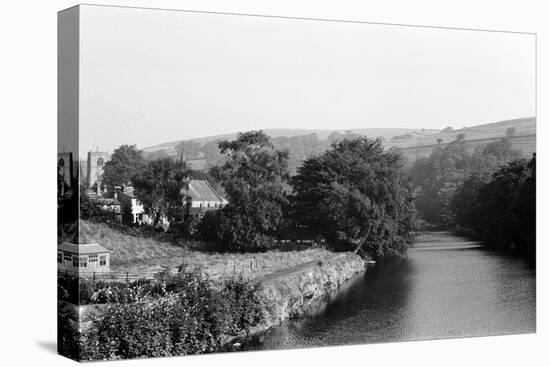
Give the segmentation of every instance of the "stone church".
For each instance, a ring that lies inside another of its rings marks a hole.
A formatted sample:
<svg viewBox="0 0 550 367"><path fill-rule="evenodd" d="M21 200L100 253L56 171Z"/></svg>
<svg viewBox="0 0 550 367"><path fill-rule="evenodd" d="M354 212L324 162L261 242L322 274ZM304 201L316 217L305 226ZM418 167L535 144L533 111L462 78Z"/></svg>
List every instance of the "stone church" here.
<svg viewBox="0 0 550 367"><path fill-rule="evenodd" d="M89 151L87 157L87 187L90 188L96 184L101 185L101 180L103 173L105 163L109 160L109 152L94 151Z"/></svg>

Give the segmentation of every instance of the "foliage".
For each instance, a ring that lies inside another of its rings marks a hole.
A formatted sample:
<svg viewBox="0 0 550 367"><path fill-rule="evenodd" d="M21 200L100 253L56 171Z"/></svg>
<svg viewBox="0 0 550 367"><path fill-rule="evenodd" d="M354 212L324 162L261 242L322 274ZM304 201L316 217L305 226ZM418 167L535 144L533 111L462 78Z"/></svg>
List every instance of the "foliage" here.
<svg viewBox="0 0 550 367"><path fill-rule="evenodd" d="M500 248L514 248L533 260L535 255L536 195L536 167L535 156L530 161L523 159L515 160L503 166L491 175L488 179L475 175L466 180L455 196L451 206L457 224L471 231L486 241Z"/></svg>
<svg viewBox="0 0 550 367"><path fill-rule="evenodd" d="M221 348L225 337L248 333L250 328L262 322L265 318L265 302L259 284L240 278L229 280L220 284L214 283L199 273L182 273L175 276L169 276L161 280L161 285L150 289L150 293L143 292L135 297L125 298L129 291L135 295L139 293L136 289L145 289L144 285L132 288L115 288L110 293L121 293L121 296L109 296L118 299L125 299L125 302L111 303L104 308L100 315L92 316L92 325L84 332L80 342L82 359L87 360L167 356L215 352Z"/></svg>
<svg viewBox="0 0 550 367"><path fill-rule="evenodd" d="M378 258L393 255L403 255L406 251L406 242L413 227L414 212L413 205L412 188L403 173L400 155L392 150L385 152L380 141L363 138L346 139L333 143L331 149L324 153L306 160L293 180L294 195L293 200L296 222L311 228L344 249L354 246L358 249L362 248L371 256Z"/></svg>
<svg viewBox="0 0 550 367"><path fill-rule="evenodd" d="M59 223L70 223L75 222L78 218L78 192L74 191L70 191L62 195L58 195L58 203L57 207L58 219Z"/></svg>
<svg viewBox="0 0 550 367"><path fill-rule="evenodd" d="M218 226L220 222L220 216L218 211L210 211L205 213L203 217L200 220L197 225L197 234L202 238L206 240L213 241L218 240L217 234Z"/></svg>
<svg viewBox="0 0 550 367"><path fill-rule="evenodd" d="M170 157L166 157L147 162L139 174L134 175L132 179L134 184L135 194L144 207L145 212L153 218L153 225L156 226L162 217L173 218L178 218L182 216L183 210L183 199L181 191L186 174L184 162L177 161Z"/></svg>
<svg viewBox="0 0 550 367"><path fill-rule="evenodd" d="M140 172L144 168L145 161L140 150L137 149L136 145L122 145L115 149L108 162L105 163L103 177L102 181L110 188L112 188L117 185L121 185L126 184L131 181L133 176Z"/></svg>
<svg viewBox="0 0 550 367"><path fill-rule="evenodd" d="M59 354L73 359L80 360L80 334L77 329L73 326L72 315L69 309L65 309L58 305L57 324L57 349Z"/></svg>
<svg viewBox="0 0 550 367"><path fill-rule="evenodd" d="M240 133L235 141L220 141L219 147L222 154L226 155L226 162L222 165L213 169L212 174L222 185L230 203L218 212L216 227L216 234L229 251L258 250L268 248L283 216L283 208L288 202L286 195L288 173L287 168L288 152L275 150L268 136L261 131Z"/></svg>
<svg viewBox="0 0 550 367"><path fill-rule="evenodd" d="M461 187L471 175L473 180L466 185L471 185L475 182L483 182L500 166L521 156L520 152L512 149L510 141L506 138L477 148L473 154L469 154L463 137L459 133L456 139L444 147L436 146L429 157L417 160L410 171L412 178L420 190L416 203L416 207L420 217L431 223L452 225L454 220L453 215L450 210L450 204L454 197L457 189Z"/></svg>
<svg viewBox="0 0 550 367"><path fill-rule="evenodd" d="M104 207L100 200L102 199L95 196L88 194L87 190L81 185L80 194L80 219L90 220L91 219L98 221L109 223L113 223L117 222L120 214L114 208L110 208L108 204L107 207Z"/></svg>

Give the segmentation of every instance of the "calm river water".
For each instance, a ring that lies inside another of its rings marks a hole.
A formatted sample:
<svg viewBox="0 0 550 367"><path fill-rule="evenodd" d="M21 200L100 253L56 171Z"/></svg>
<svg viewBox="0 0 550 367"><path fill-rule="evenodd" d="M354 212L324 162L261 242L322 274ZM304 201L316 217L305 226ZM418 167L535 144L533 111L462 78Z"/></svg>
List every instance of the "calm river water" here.
<svg viewBox="0 0 550 367"><path fill-rule="evenodd" d="M242 346L247 350L300 348L305 347L459 337L534 332L536 324L535 299L535 271L527 266L523 260L484 249L477 243L443 232L433 232L418 237L405 260L369 269L365 274L351 281L330 300L320 305L317 311L299 320L290 321L270 330L263 335L254 337Z"/></svg>

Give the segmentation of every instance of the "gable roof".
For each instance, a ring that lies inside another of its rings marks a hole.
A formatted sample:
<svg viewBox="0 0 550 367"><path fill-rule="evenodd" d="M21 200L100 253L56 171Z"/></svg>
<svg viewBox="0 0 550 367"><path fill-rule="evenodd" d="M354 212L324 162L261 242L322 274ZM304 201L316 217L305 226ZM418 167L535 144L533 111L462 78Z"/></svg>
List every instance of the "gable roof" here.
<svg viewBox="0 0 550 367"><path fill-rule="evenodd" d="M206 201L221 202L225 202L224 198L218 194L206 180L190 180L188 186L188 191L184 187L181 191L181 194L190 196L192 200L197 201Z"/></svg>
<svg viewBox="0 0 550 367"><path fill-rule="evenodd" d="M88 244L75 244L67 242L63 242L60 244L58 244L58 250L69 252L76 254L90 254L107 253L111 252L111 251L96 243Z"/></svg>

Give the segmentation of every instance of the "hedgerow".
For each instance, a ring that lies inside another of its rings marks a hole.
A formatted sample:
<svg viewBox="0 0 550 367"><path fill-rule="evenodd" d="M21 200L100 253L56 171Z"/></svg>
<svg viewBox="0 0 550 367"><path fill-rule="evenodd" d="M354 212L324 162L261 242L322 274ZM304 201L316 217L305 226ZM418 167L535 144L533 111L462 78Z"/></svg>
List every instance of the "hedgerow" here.
<svg viewBox="0 0 550 367"><path fill-rule="evenodd" d="M91 297L91 302L106 303L99 314L89 316L91 321L87 327L83 328L80 338L74 338L79 348L67 348L71 350L79 350L79 360L123 359L141 357L154 357L205 353L219 351L227 337L247 334L252 327L264 321L266 316L266 303L259 284L242 278L237 278L218 283L213 282L198 272L194 272L165 277L156 282L137 282L124 287L119 284L99 290Z"/></svg>

